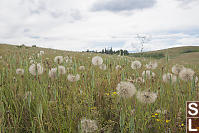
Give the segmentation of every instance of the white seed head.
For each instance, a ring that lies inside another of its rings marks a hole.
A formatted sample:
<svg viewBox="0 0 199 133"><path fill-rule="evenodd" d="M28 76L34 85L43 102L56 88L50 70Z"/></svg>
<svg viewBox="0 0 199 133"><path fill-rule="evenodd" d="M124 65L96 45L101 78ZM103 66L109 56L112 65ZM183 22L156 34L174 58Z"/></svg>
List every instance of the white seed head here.
<svg viewBox="0 0 199 133"><path fill-rule="evenodd" d="M145 81L143 77L139 77L136 79L136 83L144 83Z"/></svg>
<svg viewBox="0 0 199 133"><path fill-rule="evenodd" d="M53 79L57 77L57 68L51 68L51 71L50 69L48 76L49 74L49 77Z"/></svg>
<svg viewBox="0 0 199 133"><path fill-rule="evenodd" d="M106 70L107 68L108 67L104 64L103 64L98 67L102 70Z"/></svg>
<svg viewBox="0 0 199 133"><path fill-rule="evenodd" d="M195 79L195 83L198 83L198 77L196 75Z"/></svg>
<svg viewBox="0 0 199 133"><path fill-rule="evenodd" d="M172 69L172 73L177 74L175 75L179 75L179 74L185 67L183 65L179 65L177 64L173 66Z"/></svg>
<svg viewBox="0 0 199 133"><path fill-rule="evenodd" d="M21 75L25 74L24 73L24 69L19 68L17 69L16 70L16 74Z"/></svg>
<svg viewBox="0 0 199 133"><path fill-rule="evenodd" d="M177 78L176 76L170 73L166 73L165 75L164 73L162 78L164 83L165 82L166 83L171 81L172 83L176 82Z"/></svg>
<svg viewBox="0 0 199 133"><path fill-rule="evenodd" d="M96 56L92 58L92 64L96 66L98 65L98 66L103 64L103 60L100 56Z"/></svg>
<svg viewBox="0 0 199 133"><path fill-rule="evenodd" d="M85 118L81 120L81 128L82 132L84 132L89 133L94 132L98 129L97 122L95 120L85 119Z"/></svg>
<svg viewBox="0 0 199 133"><path fill-rule="evenodd" d="M167 110L164 110L158 109L154 112L165 115L166 113L167 115Z"/></svg>
<svg viewBox="0 0 199 133"><path fill-rule="evenodd" d="M122 67L119 65L118 65L114 68L117 70L121 69Z"/></svg>
<svg viewBox="0 0 199 133"><path fill-rule="evenodd" d="M44 53L44 51L40 51L40 55L43 55Z"/></svg>
<svg viewBox="0 0 199 133"><path fill-rule="evenodd" d="M35 76L36 74L41 75L43 72L43 68L41 64L39 63L37 64L32 64L29 68L29 72L33 75Z"/></svg>
<svg viewBox="0 0 199 133"><path fill-rule="evenodd" d="M63 62L63 56L57 56L54 58L54 62L58 64L64 63Z"/></svg>
<svg viewBox="0 0 199 133"><path fill-rule="evenodd" d="M72 63L72 57L66 56L65 58L65 62L68 63Z"/></svg>
<svg viewBox="0 0 199 133"><path fill-rule="evenodd" d="M84 69L85 71L85 66L79 66L79 70L83 71Z"/></svg>
<svg viewBox="0 0 199 133"><path fill-rule="evenodd" d="M145 91L140 92L140 90L137 94L137 98L139 102L140 101L142 103L154 103L156 101L157 97L157 93Z"/></svg>
<svg viewBox="0 0 199 133"><path fill-rule="evenodd" d="M34 60L30 60L30 64L32 64L36 62Z"/></svg>
<svg viewBox="0 0 199 133"><path fill-rule="evenodd" d="M189 68L184 68L184 69L180 71L179 75L180 79L184 81L188 81L192 80L195 72L191 69Z"/></svg>
<svg viewBox="0 0 199 133"><path fill-rule="evenodd" d="M79 80L80 79L80 75L78 74L74 75L70 74L67 76L68 81L73 82L75 82Z"/></svg>
<svg viewBox="0 0 199 133"><path fill-rule="evenodd" d="M134 86L135 85L130 82L125 82L123 81L119 83L116 88L117 92L117 94L121 96L122 97L127 97L125 98L132 97L136 92L136 87Z"/></svg>
<svg viewBox="0 0 199 133"><path fill-rule="evenodd" d="M63 75L67 72L66 71L64 66L58 66L58 73L59 75Z"/></svg>
<svg viewBox="0 0 199 133"><path fill-rule="evenodd" d="M145 77L145 75L147 79L150 79L155 77L155 73L149 70L146 70L142 72L142 77Z"/></svg>
<svg viewBox="0 0 199 133"><path fill-rule="evenodd" d="M133 61L131 64L131 68L133 69L137 69L141 68L142 65L140 61Z"/></svg>
<svg viewBox="0 0 199 133"><path fill-rule="evenodd" d="M149 64L146 64L146 68L149 69L156 69L158 67L158 63L156 62L149 62Z"/></svg>

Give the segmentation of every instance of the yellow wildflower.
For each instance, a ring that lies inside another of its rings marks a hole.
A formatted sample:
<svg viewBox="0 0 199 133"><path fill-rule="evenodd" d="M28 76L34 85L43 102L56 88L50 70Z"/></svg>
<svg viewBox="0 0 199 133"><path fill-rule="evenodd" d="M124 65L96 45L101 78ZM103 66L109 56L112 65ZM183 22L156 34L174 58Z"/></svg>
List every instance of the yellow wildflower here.
<svg viewBox="0 0 199 133"><path fill-rule="evenodd" d="M110 94L109 93L105 93L105 95L109 96Z"/></svg>
<svg viewBox="0 0 199 133"><path fill-rule="evenodd" d="M166 123L168 123L172 120L166 120Z"/></svg>
<svg viewBox="0 0 199 133"><path fill-rule="evenodd" d="M114 92L111 94L116 95L117 95L117 92Z"/></svg>
<svg viewBox="0 0 199 133"><path fill-rule="evenodd" d="M155 116L156 115L152 115L153 119Z"/></svg>
<svg viewBox="0 0 199 133"><path fill-rule="evenodd" d="M156 119L157 122L161 121L159 120L161 119Z"/></svg>
<svg viewBox="0 0 199 133"><path fill-rule="evenodd" d="M95 107L91 107L91 110L95 110L97 108Z"/></svg>

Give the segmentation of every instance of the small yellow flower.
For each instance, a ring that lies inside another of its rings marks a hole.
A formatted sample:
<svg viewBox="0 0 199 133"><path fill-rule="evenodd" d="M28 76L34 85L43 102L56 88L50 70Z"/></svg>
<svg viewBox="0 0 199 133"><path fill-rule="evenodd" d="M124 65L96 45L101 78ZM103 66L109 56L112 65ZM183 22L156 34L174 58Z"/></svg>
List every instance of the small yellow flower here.
<svg viewBox="0 0 199 133"><path fill-rule="evenodd" d="M111 94L116 95L117 95L117 92L114 92Z"/></svg>
<svg viewBox="0 0 199 133"><path fill-rule="evenodd" d="M152 115L153 119L155 116L156 115Z"/></svg>
<svg viewBox="0 0 199 133"><path fill-rule="evenodd" d="M182 126L184 126L183 122L181 125Z"/></svg>
<svg viewBox="0 0 199 133"><path fill-rule="evenodd" d="M95 107L91 107L91 110L95 110L97 108Z"/></svg>
<svg viewBox="0 0 199 133"><path fill-rule="evenodd" d="M168 123L172 120L166 120L166 123Z"/></svg>
<svg viewBox="0 0 199 133"><path fill-rule="evenodd" d="M159 115L157 114L159 113L155 113L155 116Z"/></svg>
<svg viewBox="0 0 199 133"><path fill-rule="evenodd" d="M157 122L160 122L160 119L156 119Z"/></svg>
<svg viewBox="0 0 199 133"><path fill-rule="evenodd" d="M109 96L110 94L109 93L105 93L105 95Z"/></svg>

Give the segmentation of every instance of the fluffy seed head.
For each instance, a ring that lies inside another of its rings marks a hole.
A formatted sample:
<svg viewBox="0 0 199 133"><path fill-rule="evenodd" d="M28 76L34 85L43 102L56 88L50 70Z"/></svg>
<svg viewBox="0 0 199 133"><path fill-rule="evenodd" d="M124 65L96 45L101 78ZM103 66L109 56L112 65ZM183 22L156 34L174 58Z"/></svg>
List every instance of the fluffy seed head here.
<svg viewBox="0 0 199 133"><path fill-rule="evenodd" d="M165 73L167 74L164 74L162 78L163 78L163 82L166 82L164 83L169 82L171 81L172 83L176 82L177 77L174 75L170 73Z"/></svg>
<svg viewBox="0 0 199 133"><path fill-rule="evenodd" d="M66 71L64 66L58 66L58 73L59 75L63 75L67 72Z"/></svg>
<svg viewBox="0 0 199 133"><path fill-rule="evenodd" d="M145 75L147 79L154 78L155 77L155 73L149 70L146 70L142 72L142 76L145 77Z"/></svg>
<svg viewBox="0 0 199 133"><path fill-rule="evenodd" d="M195 72L193 70L189 68L184 68L184 69L180 71L179 75L180 79L182 79L184 81L188 81L192 80Z"/></svg>
<svg viewBox="0 0 199 133"><path fill-rule="evenodd" d="M30 60L30 64L36 63L34 61L34 60Z"/></svg>
<svg viewBox="0 0 199 133"><path fill-rule="evenodd" d="M142 65L140 61L133 61L131 64L131 68L133 69L137 69L141 68Z"/></svg>
<svg viewBox="0 0 199 133"><path fill-rule="evenodd" d="M17 69L16 70L16 74L21 75L25 74L24 73L24 69L19 68Z"/></svg>
<svg viewBox="0 0 199 133"><path fill-rule="evenodd" d="M82 132L91 133L89 132L94 132L98 129L97 122L95 120L85 119L85 118L81 120L81 128Z"/></svg>
<svg viewBox="0 0 199 133"><path fill-rule="evenodd" d="M158 67L158 63L156 62L149 62L149 64L146 64L146 68L149 69L156 69Z"/></svg>
<svg viewBox="0 0 199 133"><path fill-rule="evenodd" d="M122 67L119 65L118 65L114 68L117 70L121 69Z"/></svg>
<svg viewBox="0 0 199 133"><path fill-rule="evenodd" d="M145 82L144 78L140 77L139 76L136 80L136 83L144 83Z"/></svg>
<svg viewBox="0 0 199 133"><path fill-rule="evenodd" d="M74 75L70 74L67 76L67 79L71 82L75 82L79 80L80 79L80 75L78 74Z"/></svg>
<svg viewBox="0 0 199 133"><path fill-rule="evenodd" d="M64 63L63 62L63 56L57 56L54 58L54 62L58 64Z"/></svg>
<svg viewBox="0 0 199 133"><path fill-rule="evenodd" d="M125 98L131 97L136 93L136 89L134 85L135 84L133 84L130 82L125 82L123 81L119 83L116 88L118 94L122 97L127 97Z"/></svg>
<svg viewBox="0 0 199 133"><path fill-rule="evenodd" d="M102 65L103 64L103 60L100 56L96 56L92 58L92 64L96 66Z"/></svg>
<svg viewBox="0 0 199 133"><path fill-rule="evenodd" d="M72 57L67 56L63 59L65 59L66 63L72 63Z"/></svg>
<svg viewBox="0 0 199 133"><path fill-rule="evenodd" d="M29 68L29 72L33 75L35 76L36 74L41 75L43 72L43 68L41 64L39 63L37 64L32 64Z"/></svg>
<svg viewBox="0 0 199 133"><path fill-rule="evenodd" d="M103 64L98 67L102 70L106 70L107 68L105 64Z"/></svg>
<svg viewBox="0 0 199 133"><path fill-rule="evenodd" d="M44 53L44 51L40 51L40 55L43 55Z"/></svg>
<svg viewBox="0 0 199 133"><path fill-rule="evenodd" d="M157 98L157 94L153 92L143 91L142 92L138 92L137 95L138 102L139 101L142 103L154 103L155 102Z"/></svg>
<svg viewBox="0 0 199 133"><path fill-rule="evenodd" d="M83 70L81 71L85 70L85 66L79 66L79 70Z"/></svg>
<svg viewBox="0 0 199 133"><path fill-rule="evenodd" d="M198 77L196 75L195 79L195 83L199 82L198 81Z"/></svg>
<svg viewBox="0 0 199 133"><path fill-rule="evenodd" d="M172 69L172 73L177 74L175 75L179 75L179 74L185 67L183 65L179 65L177 64L173 66Z"/></svg>
<svg viewBox="0 0 199 133"><path fill-rule="evenodd" d="M57 77L57 68L51 68L51 71L50 69L48 76L49 74L49 77L53 79Z"/></svg>
<svg viewBox="0 0 199 133"><path fill-rule="evenodd" d="M165 115L166 113L167 115L167 110L164 110L158 109L154 112Z"/></svg>

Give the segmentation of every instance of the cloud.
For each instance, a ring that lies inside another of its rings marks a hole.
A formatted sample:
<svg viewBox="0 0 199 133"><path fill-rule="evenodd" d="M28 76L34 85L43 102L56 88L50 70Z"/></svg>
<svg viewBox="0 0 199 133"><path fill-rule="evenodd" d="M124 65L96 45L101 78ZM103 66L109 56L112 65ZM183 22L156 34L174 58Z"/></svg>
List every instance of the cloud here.
<svg viewBox="0 0 199 133"><path fill-rule="evenodd" d="M156 2L156 0L100 0L100 1L95 2L91 9L94 11L105 11L103 10L108 11L117 12L124 11L135 10L140 9L149 8L153 7Z"/></svg>
<svg viewBox="0 0 199 133"><path fill-rule="evenodd" d="M188 9L196 5L197 4L199 4L199 1L197 0L177 0L180 4L179 5L181 8Z"/></svg>
<svg viewBox="0 0 199 133"><path fill-rule="evenodd" d="M31 45L35 44L39 46L59 49L84 51L89 48L90 49L101 50L102 48L111 46L115 49L119 49L122 48L130 51L134 50L135 51L141 49L135 40L136 34L144 33L153 37L145 44L144 49L145 51L171 47L177 45L199 45L197 40L199 31L199 4L194 4L195 2L190 3L192 7L185 10L179 6L181 2L177 0L133 0L135 1L125 0L102 0L78 0L69 1L63 0L48 0L50 1L42 0L0 0L0 43L19 44ZM98 5L99 3L100 10L94 11L88 10L92 8L96 9ZM148 8L147 10L137 11L139 9L144 9ZM132 14L127 16L125 13ZM135 46L131 47L133 42ZM111 5L113 9L109 8Z"/></svg>

